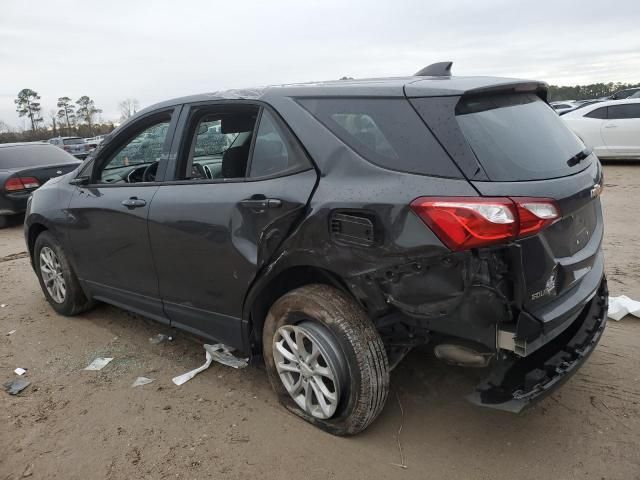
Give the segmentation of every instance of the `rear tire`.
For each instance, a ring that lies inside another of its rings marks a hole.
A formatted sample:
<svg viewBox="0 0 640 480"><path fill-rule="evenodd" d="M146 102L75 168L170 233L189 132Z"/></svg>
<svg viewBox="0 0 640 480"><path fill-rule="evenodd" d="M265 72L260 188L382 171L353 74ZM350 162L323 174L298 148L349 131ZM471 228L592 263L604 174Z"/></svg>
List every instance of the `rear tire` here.
<svg viewBox="0 0 640 480"><path fill-rule="evenodd" d="M389 387L389 366L383 343L373 324L359 305L344 293L327 285L315 284L302 287L287 293L273 304L266 318L263 331L263 354L270 381L282 404L292 412L333 435L354 435L365 429L381 412L387 399ZM313 391L307 402L307 387Z"/></svg>
<svg viewBox="0 0 640 480"><path fill-rule="evenodd" d="M56 238L50 233L46 231L40 234L35 241L33 262L35 270L45 297L54 310L62 315L71 316L84 312L93 306L93 302L88 299L84 293L62 247Z"/></svg>
<svg viewBox="0 0 640 480"><path fill-rule="evenodd" d="M6 228L9 224L9 220L7 216L1 215L0 216L0 229Z"/></svg>

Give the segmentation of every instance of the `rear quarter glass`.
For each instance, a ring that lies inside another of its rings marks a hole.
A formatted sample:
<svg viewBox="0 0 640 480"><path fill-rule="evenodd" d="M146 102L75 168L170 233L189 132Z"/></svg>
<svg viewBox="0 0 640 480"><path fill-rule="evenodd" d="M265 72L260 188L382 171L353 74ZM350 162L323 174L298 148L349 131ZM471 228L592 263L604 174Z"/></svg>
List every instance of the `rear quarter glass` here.
<svg viewBox="0 0 640 480"><path fill-rule="evenodd" d="M402 98L356 98L352 97L324 98L305 98L297 99L298 103L309 112L344 143L365 159L381 167L396 171L432 176L454 178L463 178L460 171L406 99Z"/></svg>
<svg viewBox="0 0 640 480"><path fill-rule="evenodd" d="M536 94L501 94L462 98L456 106L455 115L462 134L490 179L494 181L517 181L538 180L562 177L576 173L587 167L594 157L591 157L575 165L570 165L566 162L584 149L584 145L565 125L562 119L542 100Z"/></svg>

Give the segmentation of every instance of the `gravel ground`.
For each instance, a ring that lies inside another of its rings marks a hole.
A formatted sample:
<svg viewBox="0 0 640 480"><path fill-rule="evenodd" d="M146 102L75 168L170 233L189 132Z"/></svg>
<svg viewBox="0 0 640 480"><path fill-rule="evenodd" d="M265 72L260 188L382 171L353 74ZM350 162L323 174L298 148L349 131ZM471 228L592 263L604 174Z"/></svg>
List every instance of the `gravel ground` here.
<svg viewBox="0 0 640 480"><path fill-rule="evenodd" d="M154 345L147 340L156 333L170 333L167 328L105 304L80 317L66 318L55 314L45 301L25 253L20 224L0 231L0 304L6 304L0 311L0 380L12 379L14 367L26 368L31 385L16 397L0 391L0 479L39 478L56 479L204 478L407 479L640 479L640 320L630 317L609 324L601 343L586 365L560 390L520 416L476 408L462 399L478 379L478 372L448 367L435 360L429 349L413 351L392 376L393 391L381 417L364 433L354 438L335 438L316 429L283 410L273 395L262 366L236 370L216 364L179 388L170 379L203 363L205 353L197 339L179 333L173 342ZM605 173L606 260L611 293L640 299L640 251L636 242L639 235L640 164L606 164ZM100 372L81 371L96 355L115 358ZM155 379L153 383L135 388L129 386L139 375ZM395 465L401 462L397 433L402 426L400 438L406 470Z"/></svg>

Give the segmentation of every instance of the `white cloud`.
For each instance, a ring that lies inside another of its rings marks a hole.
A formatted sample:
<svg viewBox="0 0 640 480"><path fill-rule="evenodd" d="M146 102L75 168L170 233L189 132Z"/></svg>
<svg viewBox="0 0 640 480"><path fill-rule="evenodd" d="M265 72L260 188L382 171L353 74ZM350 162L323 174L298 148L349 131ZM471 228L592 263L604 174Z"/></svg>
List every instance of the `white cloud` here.
<svg viewBox="0 0 640 480"><path fill-rule="evenodd" d="M267 84L339 78L344 75L357 77L411 74L432 61L454 60L454 73L529 77L561 84L589 83L599 81L640 82L640 38L637 27L640 16L640 1L622 0L606 9L598 1L569 2L555 1L521 2L501 0L432 2L396 0L392 2L350 1L218 1L192 0L188 2L116 0L107 2L90 0L4 2L0 10L0 120L19 126L13 100L20 89L29 87L41 93L44 113L55 107L57 98L66 95L75 99L85 94L94 98L105 119L118 118L118 102L125 98L137 98L143 106L165 99L186 94Z"/></svg>

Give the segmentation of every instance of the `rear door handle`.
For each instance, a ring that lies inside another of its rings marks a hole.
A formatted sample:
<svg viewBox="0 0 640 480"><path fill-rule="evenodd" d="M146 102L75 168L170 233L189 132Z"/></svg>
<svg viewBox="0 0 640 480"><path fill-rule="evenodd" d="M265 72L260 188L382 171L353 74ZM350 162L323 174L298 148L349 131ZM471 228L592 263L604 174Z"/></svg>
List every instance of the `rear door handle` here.
<svg viewBox="0 0 640 480"><path fill-rule="evenodd" d="M240 203L244 206L255 209L278 208L282 206L282 202L280 199L270 198L263 198L259 199L251 198L240 201Z"/></svg>
<svg viewBox="0 0 640 480"><path fill-rule="evenodd" d="M146 205L146 201L142 199L138 199L137 197L130 197L130 198L122 201L121 204L131 210L137 208L143 207Z"/></svg>

